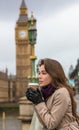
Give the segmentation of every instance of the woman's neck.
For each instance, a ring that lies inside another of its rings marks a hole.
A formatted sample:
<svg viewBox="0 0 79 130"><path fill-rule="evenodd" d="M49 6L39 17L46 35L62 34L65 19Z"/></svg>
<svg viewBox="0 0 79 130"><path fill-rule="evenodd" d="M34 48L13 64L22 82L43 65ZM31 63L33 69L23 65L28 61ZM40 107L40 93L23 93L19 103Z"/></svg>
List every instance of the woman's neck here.
<svg viewBox="0 0 79 130"><path fill-rule="evenodd" d="M46 86L41 88L41 91L43 96L45 100L50 96L53 94L56 89L55 85L51 84L50 84Z"/></svg>

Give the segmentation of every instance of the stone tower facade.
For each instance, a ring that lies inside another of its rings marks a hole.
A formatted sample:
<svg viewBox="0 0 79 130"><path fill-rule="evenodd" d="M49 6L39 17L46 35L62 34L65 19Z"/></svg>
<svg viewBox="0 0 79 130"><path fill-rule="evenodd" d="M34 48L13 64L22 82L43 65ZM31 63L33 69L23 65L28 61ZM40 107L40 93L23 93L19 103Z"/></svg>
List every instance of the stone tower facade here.
<svg viewBox="0 0 79 130"><path fill-rule="evenodd" d="M22 0L22 2L20 8L20 12L19 17L16 23L15 33L16 47L16 83L17 89L16 93L17 97L20 97L25 95L25 92L27 87L28 79L28 75L30 74L31 70L31 63L30 59L31 51L31 47L29 43L28 27L28 10L24 0Z"/></svg>

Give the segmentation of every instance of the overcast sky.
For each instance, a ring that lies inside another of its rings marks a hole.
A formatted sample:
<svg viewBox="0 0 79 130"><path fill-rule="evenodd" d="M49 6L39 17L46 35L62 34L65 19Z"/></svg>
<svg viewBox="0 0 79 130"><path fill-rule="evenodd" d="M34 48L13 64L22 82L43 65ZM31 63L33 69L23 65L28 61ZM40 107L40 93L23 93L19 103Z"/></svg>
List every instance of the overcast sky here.
<svg viewBox="0 0 79 130"><path fill-rule="evenodd" d="M40 58L46 58L46 57L55 59L59 61L62 65L67 75L71 64L72 64L74 68L77 63L77 59L79 58L79 0L47 0L49 1L43 0L25 0L28 10L28 15L30 18L30 14L32 10L37 20L37 42L35 50L35 53L38 58L37 62ZM9 71L9 74L15 74L16 72L16 67L15 60L16 62L15 55L15 28L16 22L19 16L19 10L22 0L3 0L1 1L0 2L0 71L5 71L6 66L7 67Z"/></svg>

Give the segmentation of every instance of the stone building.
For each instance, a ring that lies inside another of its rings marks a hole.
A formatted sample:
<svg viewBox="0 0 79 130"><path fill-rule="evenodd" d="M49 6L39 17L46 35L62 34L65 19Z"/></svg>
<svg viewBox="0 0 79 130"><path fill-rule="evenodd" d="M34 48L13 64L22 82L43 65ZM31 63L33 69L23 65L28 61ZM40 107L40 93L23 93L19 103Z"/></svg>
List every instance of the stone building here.
<svg viewBox="0 0 79 130"><path fill-rule="evenodd" d="M7 71L5 72L0 71L0 102L8 101L8 78Z"/></svg>
<svg viewBox="0 0 79 130"><path fill-rule="evenodd" d="M77 63L74 69L72 69L72 72L70 69L69 74L69 80L73 81L71 80L73 80L75 85L76 94L79 94L79 60L78 58Z"/></svg>
<svg viewBox="0 0 79 130"><path fill-rule="evenodd" d="M31 45L29 43L29 24L32 19L33 22L33 20L37 21L36 20L33 16L33 13L31 17L32 18L28 18L28 10L24 0L22 0L22 1L19 11L20 12L19 15L17 22L16 20L15 31L15 42L16 58L16 73L15 77L14 75L9 75L8 77L7 71L5 72L0 72L0 102L4 102L9 101L9 102L18 101L18 99L24 96L25 96L25 92L28 84L28 77L31 73L31 63L32 65L30 58L32 51Z"/></svg>
<svg viewBox="0 0 79 130"><path fill-rule="evenodd" d="M7 69L3 72L4 71L0 71L0 102L11 102L15 101L16 97L14 94L16 92L15 87L15 81L16 81L15 77L10 75L8 77L8 73Z"/></svg>
<svg viewBox="0 0 79 130"><path fill-rule="evenodd" d="M28 77L31 72L31 63L30 59L31 51L31 47L29 43L29 39L28 30L29 30L28 23L28 10L24 0L22 0L22 2L20 8L20 12L19 17L16 23L15 32L15 39L16 45L15 43L16 53L16 81L17 97L20 97L25 95L25 92L27 87Z"/></svg>

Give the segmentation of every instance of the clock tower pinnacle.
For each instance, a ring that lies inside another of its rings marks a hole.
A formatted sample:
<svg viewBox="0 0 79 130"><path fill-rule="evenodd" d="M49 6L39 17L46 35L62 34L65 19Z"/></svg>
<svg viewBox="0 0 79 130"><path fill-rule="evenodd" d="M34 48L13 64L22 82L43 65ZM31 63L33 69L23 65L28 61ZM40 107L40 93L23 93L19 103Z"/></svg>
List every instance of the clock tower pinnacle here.
<svg viewBox="0 0 79 130"><path fill-rule="evenodd" d="M31 63L30 59L31 51L31 45L29 43L28 28L28 10L24 0L22 0L22 2L20 8L20 12L19 17L16 23L15 32L16 49L16 71L17 87L17 97L20 97L25 95L26 87L27 89L28 79L28 75L30 74L31 70Z"/></svg>

